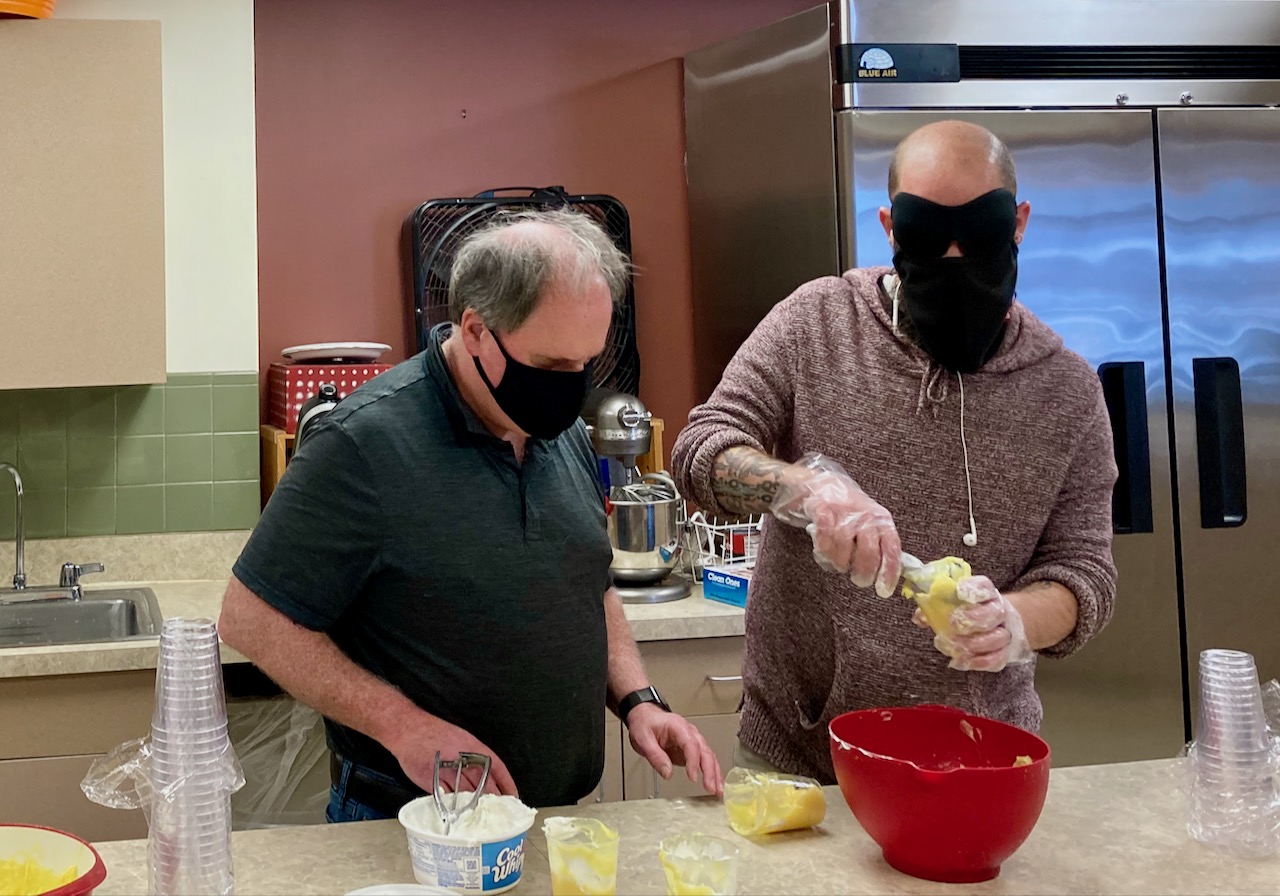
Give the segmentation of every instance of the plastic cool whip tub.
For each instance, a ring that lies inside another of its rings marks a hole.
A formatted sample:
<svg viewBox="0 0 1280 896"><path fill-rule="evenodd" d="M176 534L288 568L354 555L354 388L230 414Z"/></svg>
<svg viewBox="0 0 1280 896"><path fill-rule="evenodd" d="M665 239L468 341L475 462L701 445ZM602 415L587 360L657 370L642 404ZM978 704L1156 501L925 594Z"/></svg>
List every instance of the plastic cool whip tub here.
<svg viewBox="0 0 1280 896"><path fill-rule="evenodd" d="M421 797L407 804L400 810L398 818L406 832L415 877L421 884L447 888L460 893L491 894L501 893L515 886L520 880L523 868L526 836L535 819L536 811L513 797L484 794L474 809L462 817L447 836L441 833L442 825L432 796Z"/></svg>

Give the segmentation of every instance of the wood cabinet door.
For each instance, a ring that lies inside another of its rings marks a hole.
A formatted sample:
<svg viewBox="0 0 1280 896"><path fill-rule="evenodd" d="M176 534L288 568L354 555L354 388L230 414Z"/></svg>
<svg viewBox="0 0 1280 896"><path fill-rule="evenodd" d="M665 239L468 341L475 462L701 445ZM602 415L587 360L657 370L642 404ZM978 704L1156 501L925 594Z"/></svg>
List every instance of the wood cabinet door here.
<svg viewBox="0 0 1280 896"><path fill-rule="evenodd" d="M12 389L165 382L166 376L166 269L161 44L159 21L53 20L0 28L0 244L1 388ZM179 277L201 277L201 272L182 271Z"/></svg>
<svg viewBox="0 0 1280 896"><path fill-rule="evenodd" d="M648 762L633 750L628 740L623 745L623 793L626 800L639 799L687 797L706 795L701 782L690 782L683 768L675 768L671 780L663 781L654 771ZM719 714L693 717L688 719L697 726L720 762L722 774L732 767L740 718L738 713Z"/></svg>
<svg viewBox="0 0 1280 896"><path fill-rule="evenodd" d="M594 803L619 801L623 799L623 776L622 771L625 736L622 724L612 713L608 713L605 728L605 764L602 779L596 790L579 801L578 805L589 805Z"/></svg>
<svg viewBox="0 0 1280 896"><path fill-rule="evenodd" d="M91 802L80 789L80 783L97 755L59 757L0 761L0 792L3 796L5 822L46 826L69 832L91 842L145 838L149 832L142 810L115 810Z"/></svg>
<svg viewBox="0 0 1280 896"><path fill-rule="evenodd" d="M150 732L154 703L155 669L145 670L0 679L0 760L105 753L125 741L144 736Z"/></svg>
<svg viewBox="0 0 1280 896"><path fill-rule="evenodd" d="M746 638L738 636L679 640L641 642L639 647L650 680L674 711L688 717L739 712L743 691L741 674Z"/></svg>

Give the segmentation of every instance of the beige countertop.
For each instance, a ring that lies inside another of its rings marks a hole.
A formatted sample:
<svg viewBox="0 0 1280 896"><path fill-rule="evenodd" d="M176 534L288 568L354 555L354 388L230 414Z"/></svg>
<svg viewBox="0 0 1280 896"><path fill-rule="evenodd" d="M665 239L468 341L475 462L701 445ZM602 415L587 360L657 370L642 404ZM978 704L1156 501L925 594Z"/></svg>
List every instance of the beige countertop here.
<svg viewBox="0 0 1280 896"><path fill-rule="evenodd" d="M827 790L828 814L824 824L812 831L746 840L729 831L721 804L710 799L631 801L544 812L595 816L621 830L618 893L663 893L663 881L656 853L659 839L673 833L700 831L728 838L741 847L740 891L745 894L816 893L890 894L963 893L1024 894L1280 894L1280 859L1240 861L1216 853L1191 840L1185 832L1185 800L1176 789L1174 760L1054 769L1044 811L1035 830L994 881L972 885L940 885L905 876L887 866L834 787ZM395 820L238 832L232 838L237 892L254 896L274 894L343 894L368 885L413 880L403 831ZM146 888L145 840L99 844L109 874L98 896L142 893ZM513 893L546 894L550 883L544 838L538 821L530 833L522 880Z"/></svg>
<svg viewBox="0 0 1280 896"><path fill-rule="evenodd" d="M124 642L0 648L0 678L8 678L136 670L155 668L159 640L152 638ZM700 586L696 586L691 597L663 604L626 605L626 614L638 641L691 639L742 635L744 630L744 610L702 598ZM213 580L112 583L93 582L85 591L140 584L154 589L163 616L217 617L226 585L226 579ZM224 644L222 648L223 663L246 663L245 657Z"/></svg>

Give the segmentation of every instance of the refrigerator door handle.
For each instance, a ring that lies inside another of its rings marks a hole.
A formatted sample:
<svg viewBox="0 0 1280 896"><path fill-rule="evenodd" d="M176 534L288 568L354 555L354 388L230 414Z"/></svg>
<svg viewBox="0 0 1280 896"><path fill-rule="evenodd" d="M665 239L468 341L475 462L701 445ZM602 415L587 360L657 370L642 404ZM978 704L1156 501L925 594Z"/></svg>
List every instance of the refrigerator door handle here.
<svg viewBox="0 0 1280 896"><path fill-rule="evenodd" d="M1201 523L1203 528L1231 528L1243 525L1247 518L1247 493L1245 443L1240 371L1236 359L1228 357L1193 358L1193 378L1199 475Z"/></svg>
<svg viewBox="0 0 1280 896"><path fill-rule="evenodd" d="M1145 372L1145 364L1141 361L1103 363L1098 369L1111 424L1118 477L1113 494L1113 532L1118 534L1153 533L1152 493Z"/></svg>

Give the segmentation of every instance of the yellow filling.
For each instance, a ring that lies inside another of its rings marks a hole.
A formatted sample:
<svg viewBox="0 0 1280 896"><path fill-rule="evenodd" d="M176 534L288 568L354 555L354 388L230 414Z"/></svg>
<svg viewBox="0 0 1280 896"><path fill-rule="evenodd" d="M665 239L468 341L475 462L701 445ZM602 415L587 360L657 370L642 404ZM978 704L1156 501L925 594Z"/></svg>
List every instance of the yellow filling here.
<svg viewBox="0 0 1280 896"><path fill-rule="evenodd" d="M960 603L957 594L957 583L971 575L971 567L965 560L955 557L946 557L925 565L924 569L910 578L904 579L902 589L904 596L915 601L935 634L947 633L951 613Z"/></svg>
<svg viewBox="0 0 1280 896"><path fill-rule="evenodd" d="M716 896L715 891L711 886L703 884L691 884L684 881L678 874L674 873L670 867L664 866L667 880L667 896Z"/></svg>
<svg viewBox="0 0 1280 896"><path fill-rule="evenodd" d="M567 818L549 818L544 827L547 838L553 896L614 896L616 892L618 832L595 819Z"/></svg>
<svg viewBox="0 0 1280 896"><path fill-rule="evenodd" d="M553 853L550 865L553 896L614 896L616 892L616 856L604 855L587 844L560 845L558 853Z"/></svg>
<svg viewBox="0 0 1280 896"><path fill-rule="evenodd" d="M1033 761L1029 755L1020 755L1016 757L1012 767L1020 767L1032 765Z"/></svg>
<svg viewBox="0 0 1280 896"><path fill-rule="evenodd" d="M0 896L29 896L48 892L76 880L78 869L74 866L61 871L54 871L30 859L24 860L7 859L0 861Z"/></svg>
<svg viewBox="0 0 1280 896"><path fill-rule="evenodd" d="M812 779L776 773L757 772L736 768L730 771L725 780L725 806L729 824L735 832L743 836L749 836L810 828L822 823L826 809L825 797L818 783Z"/></svg>
<svg viewBox="0 0 1280 896"><path fill-rule="evenodd" d="M736 892L736 848L699 834L692 834L682 842L663 841L659 848L659 858L666 880L668 896L715 896ZM725 847L733 853L727 854Z"/></svg>

